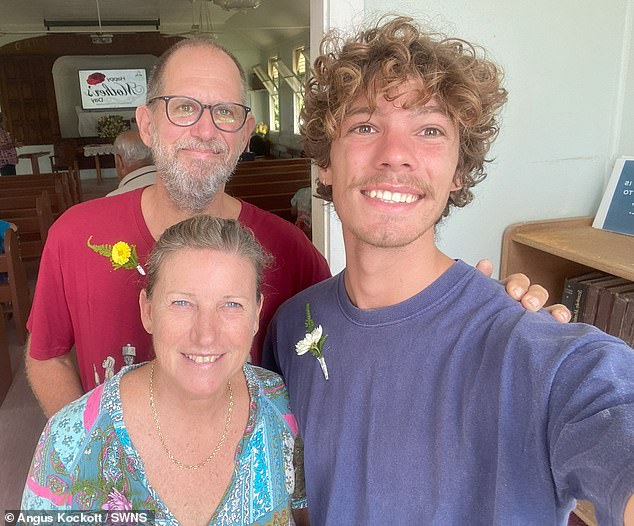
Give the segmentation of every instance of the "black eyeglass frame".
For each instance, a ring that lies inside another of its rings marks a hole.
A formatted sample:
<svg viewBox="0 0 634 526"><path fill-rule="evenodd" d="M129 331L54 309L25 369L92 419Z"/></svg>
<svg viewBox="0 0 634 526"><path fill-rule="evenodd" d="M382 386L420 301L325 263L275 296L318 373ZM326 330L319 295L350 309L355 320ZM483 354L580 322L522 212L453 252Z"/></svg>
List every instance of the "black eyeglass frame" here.
<svg viewBox="0 0 634 526"><path fill-rule="evenodd" d="M187 127L192 126L198 122L204 113L205 109L209 109L210 115L214 126L219 130L226 133L236 133L241 130L246 122L248 115L251 111L251 108L243 104L234 102L221 102L214 104L205 104L192 97L179 95L174 95L170 96L159 96L151 98L147 101L147 105L159 100L163 100L165 103L165 114L170 123L180 127ZM193 101L201 106L200 112L196 119L191 124L178 124L171 119L168 110L168 104L170 99L181 98ZM236 130L227 130L222 128L217 124L213 114L214 108L228 104L240 106L245 110L243 122Z"/></svg>

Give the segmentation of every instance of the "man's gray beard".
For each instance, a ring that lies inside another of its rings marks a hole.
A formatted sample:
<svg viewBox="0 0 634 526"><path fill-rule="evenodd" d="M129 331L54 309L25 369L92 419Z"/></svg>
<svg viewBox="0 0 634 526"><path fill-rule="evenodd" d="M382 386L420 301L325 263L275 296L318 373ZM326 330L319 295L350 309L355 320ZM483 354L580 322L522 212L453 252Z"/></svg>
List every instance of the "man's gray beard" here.
<svg viewBox="0 0 634 526"><path fill-rule="evenodd" d="M193 138L186 138L176 142L174 146L174 154L171 154L166 146L161 145L157 135L153 134L151 148L158 175L164 184L171 201L180 209L196 214L204 211L230 178L234 171L238 161L239 155L231 156L227 145L214 138L204 142ZM215 153L224 153L224 158L218 161L212 160L194 159L186 166L178 161L176 153L182 148L211 150Z"/></svg>

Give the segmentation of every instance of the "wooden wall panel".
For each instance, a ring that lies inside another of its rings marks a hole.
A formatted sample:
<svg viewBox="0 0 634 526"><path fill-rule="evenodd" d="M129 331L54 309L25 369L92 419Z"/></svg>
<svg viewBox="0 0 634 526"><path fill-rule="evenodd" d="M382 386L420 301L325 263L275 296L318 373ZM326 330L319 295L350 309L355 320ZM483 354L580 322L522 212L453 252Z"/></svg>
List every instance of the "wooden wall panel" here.
<svg viewBox="0 0 634 526"><path fill-rule="evenodd" d="M51 70L52 66L51 57L31 56L22 57L16 56L0 56L0 103L7 118L8 128L12 133L16 140L26 145L31 144L44 144L52 142L51 138L59 135L59 131L54 93L51 89L52 85Z"/></svg>
<svg viewBox="0 0 634 526"><path fill-rule="evenodd" d="M52 72L52 66L58 57L68 55L101 55L132 54L151 54L158 56L182 37L167 37L154 33L142 33L138 34L116 34L111 45L94 45L87 34L50 35L13 42L0 48L0 104L7 119L7 128L16 140L24 145L37 144L53 144L61 140Z"/></svg>

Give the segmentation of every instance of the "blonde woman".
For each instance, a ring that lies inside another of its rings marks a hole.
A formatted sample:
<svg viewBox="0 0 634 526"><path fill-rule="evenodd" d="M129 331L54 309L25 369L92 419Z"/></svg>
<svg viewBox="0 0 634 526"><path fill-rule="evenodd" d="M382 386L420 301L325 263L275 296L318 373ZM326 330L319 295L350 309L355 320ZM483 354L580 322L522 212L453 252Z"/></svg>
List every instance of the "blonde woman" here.
<svg viewBox="0 0 634 526"><path fill-rule="evenodd" d="M110 380L61 410L50 420L39 441L24 493L22 509L151 510L166 524L290 524L304 520L301 508L305 507L301 445L284 384L278 375L246 363L262 305L260 282L266 256L252 234L234 221L199 215L167 229L154 248L147 268L148 282L139 299L144 328L152 335L156 359L140 366L128 366Z"/></svg>

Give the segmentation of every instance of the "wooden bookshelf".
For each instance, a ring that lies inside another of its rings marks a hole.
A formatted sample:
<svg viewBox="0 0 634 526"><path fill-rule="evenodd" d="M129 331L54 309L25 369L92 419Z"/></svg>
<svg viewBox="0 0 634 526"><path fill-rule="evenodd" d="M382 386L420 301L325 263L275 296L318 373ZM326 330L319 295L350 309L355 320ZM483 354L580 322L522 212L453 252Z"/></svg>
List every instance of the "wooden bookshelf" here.
<svg viewBox="0 0 634 526"><path fill-rule="evenodd" d="M579 218L561 219L519 223L511 225L505 230L502 243L501 266L500 277L504 278L515 272L522 272L528 275L533 283L539 283L549 291L549 303L560 303L565 278L594 270L598 270L634 281L634 237L592 228L592 217L579 217Z"/></svg>
<svg viewBox="0 0 634 526"><path fill-rule="evenodd" d="M503 236L500 277L504 278L513 273L522 272L529 276L532 282L543 286L549 291L549 304L561 302L564 278L598 270L634 281L634 237L592 228L592 217L579 217L577 218L549 220L513 224L506 229ZM586 501L580 501L573 512L590 526L597 524L592 505Z"/></svg>
<svg viewBox="0 0 634 526"><path fill-rule="evenodd" d="M597 523L596 517L593 506L590 502L586 501L578 501L576 507L573 511L575 515L585 522L589 526L597 526L598 522Z"/></svg>

